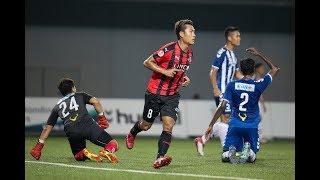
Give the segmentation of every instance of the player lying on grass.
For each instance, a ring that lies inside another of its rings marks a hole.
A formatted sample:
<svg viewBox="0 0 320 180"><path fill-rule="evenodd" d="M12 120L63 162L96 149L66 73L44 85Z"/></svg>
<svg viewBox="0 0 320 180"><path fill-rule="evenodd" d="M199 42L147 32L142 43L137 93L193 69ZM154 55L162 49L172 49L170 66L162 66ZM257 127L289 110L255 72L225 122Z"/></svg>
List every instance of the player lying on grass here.
<svg viewBox="0 0 320 180"><path fill-rule="evenodd" d="M45 141L56 123L59 116L63 120L64 126L64 130L70 144L71 149L75 159L78 161L83 161L87 159L99 162L102 162L102 157L106 158L110 162L114 163L118 162L118 159L114 153L118 150L118 142L110 136L104 129L109 127L108 121L103 112L103 108L98 99L84 92L76 92L76 88L73 80L68 78L63 78L58 85L58 88L60 92L64 97L59 100L52 110L50 115L37 143L29 153L37 160L39 160L41 156L41 152L44 146ZM86 139L97 145L103 147L99 152L99 156L90 152L86 147ZM85 104L89 104L93 105L98 114L98 123L89 115Z"/></svg>
<svg viewBox="0 0 320 180"><path fill-rule="evenodd" d="M212 127L225 109L228 102L231 106L231 115L227 134L224 146L223 145L222 162L241 163L250 162L254 162L256 158L256 154L259 150L259 144L258 125L261 119L259 112L258 102L261 95L271 82L273 77L277 74L279 68L272 64L272 62L254 48L248 48L246 51L261 58L269 66L270 70L264 77L264 78L257 81L253 80L255 61L249 58L240 61L240 70L244 76L242 79L231 82L227 85L226 91L223 95L223 99L216 110L207 130L205 134L209 137L212 133ZM240 157L235 154L241 151Z"/></svg>

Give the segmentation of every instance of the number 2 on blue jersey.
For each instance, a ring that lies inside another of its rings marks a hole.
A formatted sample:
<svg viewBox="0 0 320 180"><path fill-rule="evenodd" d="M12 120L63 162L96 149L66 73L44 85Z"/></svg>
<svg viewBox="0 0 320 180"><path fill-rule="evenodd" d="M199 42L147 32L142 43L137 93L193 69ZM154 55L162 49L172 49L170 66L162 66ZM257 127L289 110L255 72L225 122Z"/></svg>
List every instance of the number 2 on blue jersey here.
<svg viewBox="0 0 320 180"><path fill-rule="evenodd" d="M247 111L247 109L243 107L248 101L249 100L249 96L248 93L241 93L240 98L243 99L244 99L244 101L240 103L239 108L240 111Z"/></svg>

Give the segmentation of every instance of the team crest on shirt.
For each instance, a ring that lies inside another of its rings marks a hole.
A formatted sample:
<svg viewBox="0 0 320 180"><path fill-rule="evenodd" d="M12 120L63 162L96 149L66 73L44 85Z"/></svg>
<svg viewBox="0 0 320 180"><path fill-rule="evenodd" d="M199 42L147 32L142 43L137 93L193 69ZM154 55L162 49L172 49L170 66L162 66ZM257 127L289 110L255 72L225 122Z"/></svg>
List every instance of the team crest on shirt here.
<svg viewBox="0 0 320 180"><path fill-rule="evenodd" d="M161 50L157 53L159 57L162 57L164 55L164 51L162 50Z"/></svg>

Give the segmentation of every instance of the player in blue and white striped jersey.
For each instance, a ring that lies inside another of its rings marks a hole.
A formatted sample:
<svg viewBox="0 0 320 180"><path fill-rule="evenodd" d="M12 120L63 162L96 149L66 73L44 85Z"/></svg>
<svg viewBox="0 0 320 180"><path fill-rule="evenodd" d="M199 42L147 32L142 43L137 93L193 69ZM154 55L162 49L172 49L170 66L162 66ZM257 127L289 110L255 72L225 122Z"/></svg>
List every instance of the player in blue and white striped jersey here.
<svg viewBox="0 0 320 180"><path fill-rule="evenodd" d="M258 104L261 95L271 83L273 79L280 69L272 63L270 59L265 56L254 48L248 48L246 51L262 59L268 66L271 70L261 79L257 80L253 80L255 61L249 57L240 61L240 67L241 71L244 76L242 79L231 82L227 85L226 91L223 95L223 99L216 110L212 119L206 132L206 136L210 136L213 131L213 126L224 110L228 102L231 106L231 117L229 122L229 126L223 149L222 158L222 162L240 163L253 162L256 160L256 154L259 150L259 143L258 126L261 120L260 111ZM241 152L239 157L236 152Z"/></svg>
<svg viewBox="0 0 320 180"><path fill-rule="evenodd" d="M217 108L222 99L222 95L225 91L228 83L234 80L235 75L237 79L243 78L239 70L237 59L234 53L235 48L240 45L240 32L239 28L230 26L226 28L225 33L226 44L219 50L215 56L212 61L212 65L210 73L210 81L212 85L215 102ZM219 137L222 147L224 143L228 128L228 121L230 114L231 110L229 104L227 104L226 108L220 118L220 121L216 122L214 126L213 132L213 136ZM200 155L204 155L203 149L203 145L209 140L203 135L200 137L195 138L195 143L197 150Z"/></svg>

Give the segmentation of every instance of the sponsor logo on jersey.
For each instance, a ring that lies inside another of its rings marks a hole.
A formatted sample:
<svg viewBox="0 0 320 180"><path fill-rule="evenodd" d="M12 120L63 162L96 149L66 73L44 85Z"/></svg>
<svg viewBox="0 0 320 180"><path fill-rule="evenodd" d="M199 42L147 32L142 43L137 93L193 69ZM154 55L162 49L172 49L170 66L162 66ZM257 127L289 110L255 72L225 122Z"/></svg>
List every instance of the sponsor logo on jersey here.
<svg viewBox="0 0 320 180"><path fill-rule="evenodd" d="M255 85L253 84L242 83L236 82L235 85L235 90L242 90L252 92L254 92L255 88Z"/></svg>
<svg viewBox="0 0 320 180"><path fill-rule="evenodd" d="M178 69L182 69L180 70L185 71L189 69L189 66L188 65L180 64L174 64L174 68Z"/></svg>

